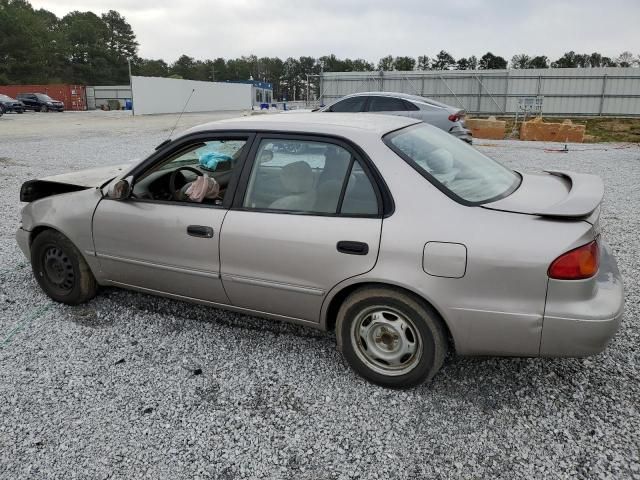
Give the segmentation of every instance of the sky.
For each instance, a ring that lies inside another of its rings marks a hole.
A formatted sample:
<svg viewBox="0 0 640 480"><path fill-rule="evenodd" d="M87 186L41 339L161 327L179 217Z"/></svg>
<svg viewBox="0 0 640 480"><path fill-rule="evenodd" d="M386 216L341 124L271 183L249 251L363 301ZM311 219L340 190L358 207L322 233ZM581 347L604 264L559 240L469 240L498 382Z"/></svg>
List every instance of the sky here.
<svg viewBox="0 0 640 480"><path fill-rule="evenodd" d="M614 58L625 49L640 55L640 0L394 0L332 0L316 1L292 0L31 0L33 7L49 9L60 17L71 11L91 11L100 14L112 9L123 15L132 26L139 42L139 55L145 58L161 58L170 63L183 54L200 59L237 57L252 54L260 56L297 57L304 55L316 57L332 53L341 58L362 58L375 62L384 55L434 56L443 48L456 57L481 56L488 51L509 59L515 54L546 55L553 60L570 50L582 53L598 52Z"/></svg>

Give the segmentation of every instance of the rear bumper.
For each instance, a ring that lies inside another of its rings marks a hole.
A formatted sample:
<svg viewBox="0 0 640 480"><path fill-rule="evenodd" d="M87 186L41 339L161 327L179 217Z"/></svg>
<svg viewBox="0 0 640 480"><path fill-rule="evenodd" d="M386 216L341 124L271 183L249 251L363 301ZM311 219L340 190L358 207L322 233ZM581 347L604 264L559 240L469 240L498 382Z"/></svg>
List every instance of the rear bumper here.
<svg viewBox="0 0 640 480"><path fill-rule="evenodd" d="M472 132L464 127L458 126L453 126L449 131L450 134L470 144L472 144L473 139Z"/></svg>
<svg viewBox="0 0 640 480"><path fill-rule="evenodd" d="M21 228L19 228L16 233L16 239L19 246L26 258L30 261L30 247L29 242L30 232Z"/></svg>
<svg viewBox="0 0 640 480"><path fill-rule="evenodd" d="M601 258L600 269L596 278L582 281L566 281L549 279L549 282L540 349L540 356L557 357L581 357L597 354L604 350L617 331L623 314L624 300L623 283L615 259L606 243L601 242Z"/></svg>

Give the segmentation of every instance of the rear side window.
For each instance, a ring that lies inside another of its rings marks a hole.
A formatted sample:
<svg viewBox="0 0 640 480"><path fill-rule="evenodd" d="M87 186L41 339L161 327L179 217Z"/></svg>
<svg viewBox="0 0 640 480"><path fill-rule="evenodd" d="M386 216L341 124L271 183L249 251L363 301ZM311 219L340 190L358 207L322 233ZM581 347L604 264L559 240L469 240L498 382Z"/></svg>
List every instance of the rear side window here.
<svg viewBox="0 0 640 480"><path fill-rule="evenodd" d="M358 96L345 99L336 103L329 108L329 112L350 112L348 113L361 112L366 101L366 96Z"/></svg>
<svg viewBox="0 0 640 480"><path fill-rule="evenodd" d="M370 101L368 110L371 112L396 111L406 111L407 107L405 101L401 99L391 97L377 96L372 96Z"/></svg>
<svg viewBox="0 0 640 480"><path fill-rule="evenodd" d="M419 110L419 107L417 106L413 103L409 101L405 100L403 100L405 107L406 110L409 111L414 111Z"/></svg>
<svg viewBox="0 0 640 480"><path fill-rule="evenodd" d="M519 186L521 178L518 174L476 150L448 133L427 124L419 123L388 134L384 138L384 142L418 172L441 190L461 203L475 205L497 200L510 194Z"/></svg>
<svg viewBox="0 0 640 480"><path fill-rule="evenodd" d="M357 159L346 148L327 142L289 139L265 139L260 142L252 169L243 203L244 208L262 210L334 215L338 214L351 215L378 215L378 200L370 180Z"/></svg>

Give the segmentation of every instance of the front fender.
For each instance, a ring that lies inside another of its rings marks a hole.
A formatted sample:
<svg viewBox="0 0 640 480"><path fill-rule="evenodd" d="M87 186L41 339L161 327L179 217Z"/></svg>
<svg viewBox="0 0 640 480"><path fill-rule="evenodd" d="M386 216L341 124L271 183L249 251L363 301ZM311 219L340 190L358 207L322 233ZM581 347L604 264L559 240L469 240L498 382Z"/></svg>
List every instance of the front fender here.
<svg viewBox="0 0 640 480"><path fill-rule="evenodd" d="M43 228L50 228L59 231L71 241L85 258L94 273L98 264L95 257L92 234L92 220L94 212L102 196L99 189L89 189L80 191L62 194L44 198L30 203L23 208L21 213L22 221L21 229L29 233L29 247L33 239L34 233Z"/></svg>

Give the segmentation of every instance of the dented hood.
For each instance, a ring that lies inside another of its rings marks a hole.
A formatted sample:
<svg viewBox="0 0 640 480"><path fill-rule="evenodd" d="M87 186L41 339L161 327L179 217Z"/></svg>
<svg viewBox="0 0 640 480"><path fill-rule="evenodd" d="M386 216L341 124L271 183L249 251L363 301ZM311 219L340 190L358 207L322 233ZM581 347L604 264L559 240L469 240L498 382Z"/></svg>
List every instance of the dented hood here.
<svg viewBox="0 0 640 480"><path fill-rule="evenodd" d="M99 187L108 181L126 172L133 165L130 163L120 165L100 167L83 170L57 175L42 178L37 180L43 181L74 185L87 188L94 187Z"/></svg>
<svg viewBox="0 0 640 480"><path fill-rule="evenodd" d="M542 174L522 174L522 182L519 188L509 196L494 202L482 206L486 208L509 212L560 218L586 218L596 210L602 201L604 193L604 185L599 176L556 170L549 170Z"/></svg>
<svg viewBox="0 0 640 480"><path fill-rule="evenodd" d="M20 200L24 202L29 202L53 195L100 187L112 179L125 173L132 167L133 163L128 163L120 165L93 168L26 181L21 187L20 196Z"/></svg>

